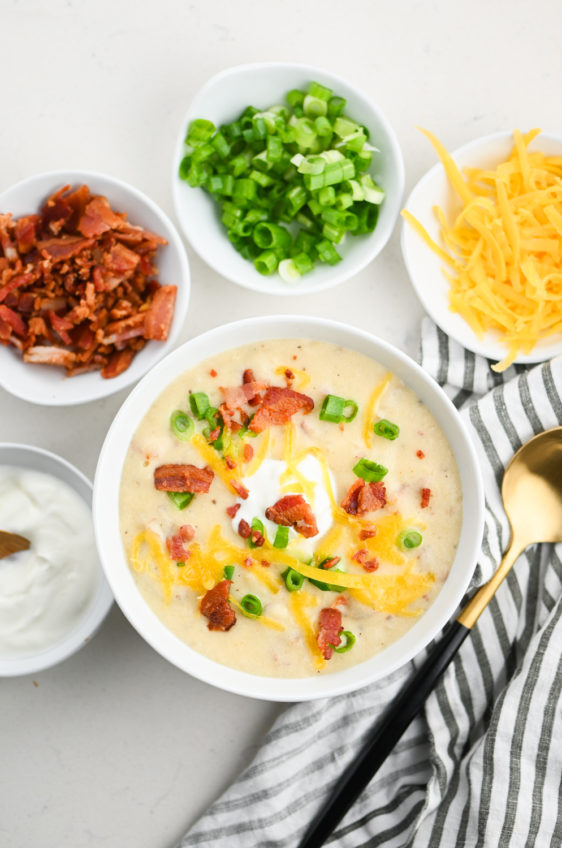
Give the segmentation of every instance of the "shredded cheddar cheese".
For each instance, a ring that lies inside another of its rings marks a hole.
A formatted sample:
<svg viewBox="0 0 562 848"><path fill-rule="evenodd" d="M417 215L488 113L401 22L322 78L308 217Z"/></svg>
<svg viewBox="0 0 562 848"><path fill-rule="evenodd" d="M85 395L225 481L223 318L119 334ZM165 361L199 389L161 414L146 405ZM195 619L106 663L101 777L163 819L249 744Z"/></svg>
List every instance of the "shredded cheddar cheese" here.
<svg viewBox="0 0 562 848"><path fill-rule="evenodd" d="M306 642L312 655L313 662L317 670L321 670L325 664L325 660L319 648L314 628L306 611L306 609L317 605L318 601L314 596L302 589L297 592L291 593L289 597L289 605L295 621L302 631Z"/></svg>
<svg viewBox="0 0 562 848"><path fill-rule="evenodd" d="M445 249L434 241L422 225L406 209L401 214L449 268L444 274L450 282L449 309L461 315L480 339L489 330L497 332L508 353L493 369L500 372L505 370L520 353L528 354L539 341L562 331L562 158L528 150L529 143L541 132L535 129L525 134L514 131L514 146L509 158L493 170L465 168L466 180L461 174L452 158L435 136L426 130L422 130L437 152L450 182L464 206L452 221L448 222L442 210L435 208Z"/></svg>
<svg viewBox="0 0 562 848"><path fill-rule="evenodd" d="M393 375L389 372L375 388L371 394L367 403L364 416L363 437L366 447L370 448L372 445L373 425L377 405L389 383Z"/></svg>
<svg viewBox="0 0 562 848"><path fill-rule="evenodd" d="M236 479L236 475L234 475L222 459L218 455L214 449L206 441L200 433L195 433L192 437L191 442L205 461L227 486L236 494L238 493L233 483Z"/></svg>
<svg viewBox="0 0 562 848"><path fill-rule="evenodd" d="M251 477L256 473L267 455L270 441L270 430L266 429L259 437L259 441L253 457L245 472L245 477Z"/></svg>

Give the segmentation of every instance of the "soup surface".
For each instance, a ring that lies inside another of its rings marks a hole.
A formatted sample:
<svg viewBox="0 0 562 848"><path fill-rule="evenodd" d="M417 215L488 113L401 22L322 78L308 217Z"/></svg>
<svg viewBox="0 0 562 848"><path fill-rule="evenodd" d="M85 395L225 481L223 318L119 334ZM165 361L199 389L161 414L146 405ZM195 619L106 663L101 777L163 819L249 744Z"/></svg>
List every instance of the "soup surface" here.
<svg viewBox="0 0 562 848"><path fill-rule="evenodd" d="M380 364L350 349L312 340L270 340L222 352L188 370L163 391L139 425L127 453L121 480L120 511L122 541L140 592L154 612L175 635L201 653L227 666L264 676L301 677L337 671L364 661L402 636L428 608L445 581L456 552L462 517L461 485L453 454L439 425L415 394Z"/></svg>

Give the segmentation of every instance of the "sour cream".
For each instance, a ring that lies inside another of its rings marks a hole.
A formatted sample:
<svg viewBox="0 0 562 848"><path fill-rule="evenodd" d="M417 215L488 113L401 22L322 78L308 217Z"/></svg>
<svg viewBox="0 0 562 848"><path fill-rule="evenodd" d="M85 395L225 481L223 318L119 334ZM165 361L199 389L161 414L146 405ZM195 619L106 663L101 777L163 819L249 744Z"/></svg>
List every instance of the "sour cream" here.
<svg viewBox="0 0 562 848"><path fill-rule="evenodd" d="M237 531L240 520L245 519L250 525L253 518L258 518L263 522L267 537L271 542L275 537L278 525L265 517L265 510L287 494L303 494L297 485L292 489L291 484L298 484L297 480L290 478L281 482L282 475L287 472L288 465L282 460L265 459L253 476L242 481L249 491L247 500L240 500L240 507L233 521L233 530ZM289 533L289 548L293 553L297 549L310 556L318 545L321 539L330 528L333 522L330 498L325 486L322 465L313 455L307 455L296 467L301 476L310 484L314 495L310 498L310 504L318 525L318 534L313 537L305 538L290 528ZM331 484L334 490L334 481L330 473Z"/></svg>
<svg viewBox="0 0 562 848"><path fill-rule="evenodd" d="M31 548L0 560L0 656L8 657L27 653L52 646L71 630L83 614L93 594L96 581L97 557L90 511L80 496L69 486L54 476L11 466L0 466L0 529L21 534L30 540Z"/></svg>

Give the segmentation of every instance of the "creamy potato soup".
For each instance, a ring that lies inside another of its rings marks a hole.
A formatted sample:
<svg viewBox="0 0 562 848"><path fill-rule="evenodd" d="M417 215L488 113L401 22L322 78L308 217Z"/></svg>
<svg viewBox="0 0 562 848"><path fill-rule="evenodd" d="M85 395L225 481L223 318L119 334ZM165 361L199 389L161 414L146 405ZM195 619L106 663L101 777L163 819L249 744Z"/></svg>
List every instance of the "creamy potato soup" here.
<svg viewBox="0 0 562 848"><path fill-rule="evenodd" d="M179 639L219 663L262 676L297 677L334 672L364 661L402 636L429 607L447 577L459 538L462 515L460 479L452 452L438 424L415 394L380 364L354 351L319 341L270 340L223 352L186 371L162 392L138 427L125 460L120 490L120 517L123 545L140 592L153 611Z"/></svg>

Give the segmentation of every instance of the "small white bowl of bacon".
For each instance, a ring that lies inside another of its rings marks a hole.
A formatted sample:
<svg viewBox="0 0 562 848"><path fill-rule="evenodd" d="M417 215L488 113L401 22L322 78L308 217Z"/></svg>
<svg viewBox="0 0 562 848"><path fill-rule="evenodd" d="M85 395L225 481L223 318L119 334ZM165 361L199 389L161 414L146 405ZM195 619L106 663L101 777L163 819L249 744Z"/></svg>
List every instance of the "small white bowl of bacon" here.
<svg viewBox="0 0 562 848"><path fill-rule="evenodd" d="M178 233L168 217L146 195L115 177L87 171L53 171L26 179L0 194L0 385L10 393L34 404L59 406L72 405L96 400L130 386L171 350L185 320L190 294L190 275L186 253Z"/></svg>

